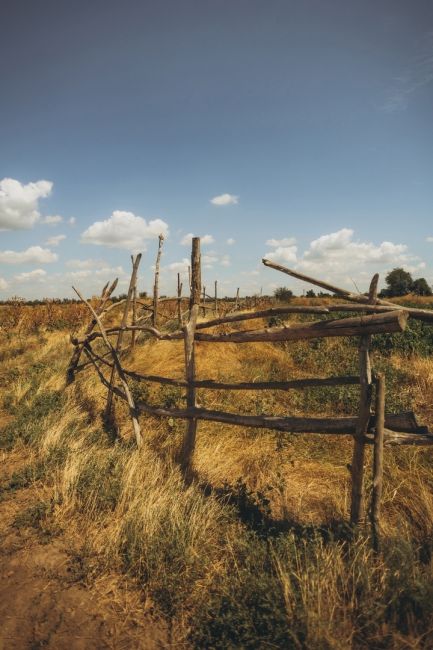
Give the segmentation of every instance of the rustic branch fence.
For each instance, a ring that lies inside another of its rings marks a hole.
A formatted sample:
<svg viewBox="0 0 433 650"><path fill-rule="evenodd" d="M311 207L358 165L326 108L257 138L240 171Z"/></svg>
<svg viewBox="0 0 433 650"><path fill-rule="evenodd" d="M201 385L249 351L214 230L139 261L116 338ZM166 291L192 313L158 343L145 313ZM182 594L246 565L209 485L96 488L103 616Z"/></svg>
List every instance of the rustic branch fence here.
<svg viewBox="0 0 433 650"><path fill-rule="evenodd" d="M177 297L173 299L179 329L172 332L157 329L159 264L163 240L160 236L152 306L137 300L137 276L141 255L132 258L133 268L127 298L119 303L107 305L116 283L104 288L97 305L93 306L75 289L90 311L92 318L82 338L71 338L74 350L68 370L68 382L73 381L76 372L90 366L94 368L102 383L108 390L106 416L110 415L114 396L127 402L137 443L143 444L138 417L141 412L158 417L180 418L187 421L179 458L185 479L190 482L194 476L192 464L198 421L202 420L302 434L330 434L353 435L354 443L351 471L351 524L356 525L365 519L364 488L365 445L373 445L373 483L370 515L375 548L379 545L380 510L383 476L383 451L385 445L433 445L433 437L426 427L419 426L414 413L385 414L385 378L372 372L370 354L371 338L374 334L403 332L409 317L433 323L433 311L412 308L405 309L377 297L378 275L373 276L368 295L356 294L304 275L264 259L266 266L330 291L351 303L310 306L291 305L254 311L229 313L218 317L217 282L210 309L205 303L206 297L201 281L200 238L193 238L189 279L190 291L188 312L182 312L182 287L179 274L177 280ZM234 343L290 341L341 336L359 336L359 375L353 376L314 378L286 381L245 382L229 383L210 379L196 380L195 351L197 343ZM357 415L340 417L285 417L269 415L248 415L201 408L196 403L196 390L200 388L231 390L304 390L312 386L360 385L359 405ZM152 375L145 375L123 368L119 358L125 332L131 332L133 347L136 334L140 332L161 340L184 340L185 374L184 380ZM268 328L207 333L202 330L254 319L293 314L329 314L333 312L353 312L356 316ZM128 385L129 380L186 388L186 409L153 406L142 400L135 401ZM102 320L115 306L124 304L121 326L105 327ZM213 310L216 317L202 322L197 322L200 308ZM107 349L106 354L98 354L91 345L96 339L102 339ZM137 318L137 303L146 311L147 315ZM88 360L79 364L82 351ZM132 308L132 323L128 325L128 315ZM238 289L235 306L239 304ZM104 375L104 369L109 372L109 378ZM150 317L152 325L145 323Z"/></svg>

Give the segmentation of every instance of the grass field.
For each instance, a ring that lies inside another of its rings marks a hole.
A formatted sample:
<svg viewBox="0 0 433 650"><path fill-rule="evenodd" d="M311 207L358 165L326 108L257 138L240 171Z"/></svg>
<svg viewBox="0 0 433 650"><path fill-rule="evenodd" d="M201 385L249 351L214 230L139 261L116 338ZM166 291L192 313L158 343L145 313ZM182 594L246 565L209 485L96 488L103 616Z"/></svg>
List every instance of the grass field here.
<svg viewBox="0 0 433 650"><path fill-rule="evenodd" d="M385 448L384 540L382 553L373 554L367 524L354 535L347 525L350 492L348 467L353 447L350 436L293 435L200 422L194 462L199 480L186 489L174 460L185 425L182 421L140 417L145 444L137 451L125 408L116 403L117 435L104 429L101 417L106 392L92 371L83 371L71 386L64 385L71 350L69 331L81 321L66 312L63 317L45 327L43 320L19 333L16 323L0 332L0 445L3 462L1 494L3 600L8 598L8 639L22 633L23 644L9 647L90 648L431 648L433 644L433 452L428 448ZM270 380L357 373L357 343L343 338L301 343L198 345L198 376L237 381ZM405 334L374 338L372 365L386 374L388 411L413 408L423 423L433 426L433 328L412 320ZM296 392L246 392L198 391L198 402L204 406L254 414L355 414L358 388L347 386ZM183 343L142 341L125 360L125 366L148 373L183 377ZM136 384L132 391L164 406L184 405L182 389ZM371 488L370 454L368 450L366 490ZM41 589L48 600L38 607Z"/></svg>

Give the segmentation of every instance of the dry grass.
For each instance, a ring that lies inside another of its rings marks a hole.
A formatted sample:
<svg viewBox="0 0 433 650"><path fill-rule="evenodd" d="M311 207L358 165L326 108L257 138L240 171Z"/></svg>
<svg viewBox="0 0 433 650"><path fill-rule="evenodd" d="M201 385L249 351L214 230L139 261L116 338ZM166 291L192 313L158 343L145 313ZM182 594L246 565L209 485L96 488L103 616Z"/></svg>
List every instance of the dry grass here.
<svg viewBox="0 0 433 650"><path fill-rule="evenodd" d="M102 581L115 570L137 583L149 608L168 622L174 647L222 648L368 648L428 648L433 644L433 605L431 542L433 530L433 487L430 450L387 449L385 465L384 524L384 553L373 555L366 529L352 541L344 524L348 510L348 469L352 446L349 438L337 436L294 436L200 422L194 462L200 481L186 489L173 458L183 432L183 423L141 418L146 445L138 452L133 446L129 419L123 405L115 407L121 436L114 444L103 430L100 416L105 393L92 372L85 371L72 386L65 388L64 377L69 352L62 332L52 332L43 339L30 337L19 357L12 359L18 343L10 339L2 344L3 363L2 374L9 386L0 405L5 446L32 450L30 463L39 465L38 480L54 486L55 504L52 515L59 527L68 531L72 546L88 560L88 578ZM197 359L199 376L230 380L279 379L350 371L356 362L356 350L341 339L314 346L308 343L295 345L199 345ZM199 391L199 401L209 407L252 413L301 413L306 408L318 413L350 412L356 401L356 388L332 398L330 391L318 391L308 398L298 393L276 393ZM384 358L376 351L376 363L389 366L390 404L410 398L428 422L433 423L433 365L429 358L394 355ZM181 343L154 342L140 344L124 365L145 372L181 378L183 371L183 351ZM182 390L148 388L150 399L183 404Z"/></svg>

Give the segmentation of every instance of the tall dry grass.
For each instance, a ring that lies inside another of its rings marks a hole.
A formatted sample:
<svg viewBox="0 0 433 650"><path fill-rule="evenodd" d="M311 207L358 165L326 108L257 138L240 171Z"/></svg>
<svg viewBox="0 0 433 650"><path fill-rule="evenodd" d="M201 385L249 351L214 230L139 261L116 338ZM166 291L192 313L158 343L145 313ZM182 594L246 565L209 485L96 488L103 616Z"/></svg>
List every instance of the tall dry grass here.
<svg viewBox="0 0 433 650"><path fill-rule="evenodd" d="M373 554L366 525L355 538L347 528L351 439L339 436L295 436L200 422L194 462L200 480L186 489L174 459L184 429L182 422L141 418L145 445L136 451L126 410L119 404L116 408L120 437L114 442L104 430L100 416L105 393L92 372L82 374L66 389L64 379L69 351L64 332L29 337L24 349L13 339L3 341L1 412L13 418L0 430L2 447L30 449L30 470L15 479L15 484L34 482L52 486L54 495L48 512L58 528L65 530L90 580L114 570L125 573L138 584L151 610L168 621L173 647L222 648L425 648L433 646L433 583L432 578L433 486L430 450L385 449L384 537L383 552ZM310 344L198 346L197 364L200 376L236 380L281 379L356 370L356 348L344 339ZM206 406L253 413L344 413L356 411L356 387L330 390L316 389L309 394L199 391L199 401ZM432 423L433 374L431 358L393 352L384 354L375 349L374 364L386 370L389 388L388 405L391 410L415 403L427 423ZM182 345L168 342L143 342L124 363L141 371L180 377L183 369ZM132 390L165 405L183 404L182 390L135 385ZM368 454L366 489L370 490L370 459Z"/></svg>

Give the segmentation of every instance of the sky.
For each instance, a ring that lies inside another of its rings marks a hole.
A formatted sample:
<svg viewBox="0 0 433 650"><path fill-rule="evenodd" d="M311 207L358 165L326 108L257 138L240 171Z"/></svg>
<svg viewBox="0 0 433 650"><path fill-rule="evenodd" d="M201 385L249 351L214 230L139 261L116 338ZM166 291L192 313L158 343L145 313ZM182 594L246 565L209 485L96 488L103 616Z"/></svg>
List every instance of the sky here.
<svg viewBox="0 0 433 650"><path fill-rule="evenodd" d="M187 273L191 235L202 236L203 283L209 287L218 279L221 294L270 292L282 285L300 293L309 287L262 265L262 257L351 289L367 290L372 274L380 272L382 285L387 272L398 265L433 284L433 2L429 0L362 0L155 0L2 0L0 31L1 80L0 87L0 300L16 295L28 298L73 297L72 284L89 296L100 292L105 282L118 276L120 292L127 290L131 253L143 251L138 290L151 292L159 233L165 234L160 291L174 294L178 272Z"/></svg>

